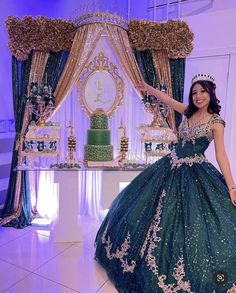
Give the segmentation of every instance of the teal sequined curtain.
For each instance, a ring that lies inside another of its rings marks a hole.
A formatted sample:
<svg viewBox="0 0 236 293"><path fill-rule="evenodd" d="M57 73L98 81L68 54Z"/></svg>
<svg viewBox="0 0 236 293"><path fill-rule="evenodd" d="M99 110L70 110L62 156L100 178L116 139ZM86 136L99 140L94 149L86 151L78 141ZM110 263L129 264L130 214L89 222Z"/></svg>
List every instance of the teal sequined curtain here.
<svg viewBox="0 0 236 293"><path fill-rule="evenodd" d="M27 61L21 61L17 60L13 55L12 60L12 72L13 94L13 103L14 109L15 127L16 135L14 143L13 152L9 182L6 200L3 208L0 213L0 217L3 218L1 222L5 223L6 222L5 226L11 226L17 228L23 228L26 226L30 225L32 220L31 211L29 184L28 171L21 171L20 190L20 195L16 192L17 186L17 173L15 170L18 160L18 150L16 150L16 144L19 138L18 134L22 131L25 109L26 96L27 92L29 77L30 70L32 61L32 52ZM14 205L15 196L20 196L20 213L18 217L14 217L14 213L16 213ZM9 222L7 219L9 216Z"/></svg>
<svg viewBox="0 0 236 293"><path fill-rule="evenodd" d="M150 85L154 87L157 87L159 82L155 69L153 62L152 55L151 51L148 49L144 51L139 51L135 49L134 48L134 53L136 60L138 64L143 77L146 82Z"/></svg>
<svg viewBox="0 0 236 293"><path fill-rule="evenodd" d="M43 80L46 80L46 75L48 84L52 87L52 92L54 92L56 88L58 82L60 78L67 60L69 55L70 54L66 51L64 51L54 52L50 51L47 63L45 69Z"/></svg>
<svg viewBox="0 0 236 293"><path fill-rule="evenodd" d="M173 98L178 101L181 102L183 102L184 87L185 71L185 58L180 58L176 59L169 59L170 65L171 74L172 90ZM179 125L180 124L182 119L182 115L179 113L175 111L175 119L177 129Z"/></svg>

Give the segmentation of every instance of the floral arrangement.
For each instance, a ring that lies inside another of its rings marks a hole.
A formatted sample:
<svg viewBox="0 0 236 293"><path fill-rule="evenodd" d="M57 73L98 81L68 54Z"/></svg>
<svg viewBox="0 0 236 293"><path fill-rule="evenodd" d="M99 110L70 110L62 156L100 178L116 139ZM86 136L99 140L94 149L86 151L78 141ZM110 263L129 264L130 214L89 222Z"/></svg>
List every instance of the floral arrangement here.
<svg viewBox="0 0 236 293"><path fill-rule="evenodd" d="M22 19L14 16L9 16L6 21L6 25L9 36L9 47L13 55L19 60L26 60L31 50L48 51L52 51L57 52L61 50L71 51L70 50L75 34L79 27L79 25L72 21L55 18L48 18L41 16L34 18L31 16L26 16ZM169 58L184 58L191 53L193 46L192 42L194 37L193 33L190 29L186 22L178 20L170 20L165 23L153 22L145 20L131 20L128 29L128 33L131 47L141 51L148 49L154 50L167 49Z"/></svg>
<svg viewBox="0 0 236 293"><path fill-rule="evenodd" d="M192 42L194 37L193 33L186 22L179 20L169 20L164 23L145 21L147 20L131 20L129 24L128 35L129 33L129 40L132 47L140 51L147 50L145 49L157 50L166 49L168 52L168 58L184 58L190 54L193 48Z"/></svg>
<svg viewBox="0 0 236 293"><path fill-rule="evenodd" d="M50 50L56 52L63 50L71 51L70 50L77 28L77 26L71 21L64 20L55 18L48 18L41 16L34 18L31 16L25 16L22 20L14 16L9 16L6 21L6 26L8 31L9 37L9 47L13 55L19 60L26 60L32 49L36 50L49 52Z"/></svg>

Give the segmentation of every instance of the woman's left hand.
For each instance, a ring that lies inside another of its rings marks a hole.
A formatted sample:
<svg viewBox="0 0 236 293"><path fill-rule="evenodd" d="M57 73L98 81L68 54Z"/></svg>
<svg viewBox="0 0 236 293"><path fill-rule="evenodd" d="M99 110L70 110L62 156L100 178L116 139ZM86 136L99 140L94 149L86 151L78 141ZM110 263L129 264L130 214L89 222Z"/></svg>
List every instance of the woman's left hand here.
<svg viewBox="0 0 236 293"><path fill-rule="evenodd" d="M231 201L234 206L236 206L236 189L233 189L229 192L230 194Z"/></svg>

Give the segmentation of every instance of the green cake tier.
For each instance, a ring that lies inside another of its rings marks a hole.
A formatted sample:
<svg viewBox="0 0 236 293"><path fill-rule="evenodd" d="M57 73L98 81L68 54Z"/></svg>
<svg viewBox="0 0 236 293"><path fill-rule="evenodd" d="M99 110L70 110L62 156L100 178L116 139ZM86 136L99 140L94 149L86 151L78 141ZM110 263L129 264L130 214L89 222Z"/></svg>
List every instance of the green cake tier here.
<svg viewBox="0 0 236 293"><path fill-rule="evenodd" d="M85 145L85 150L84 148L85 154L85 160L90 161L104 162L105 161L112 161L113 159L113 146L111 145L99 145L101 146L95 145Z"/></svg>
<svg viewBox="0 0 236 293"><path fill-rule="evenodd" d="M108 119L107 115L103 114L94 114L91 116L90 123L90 128L93 129L108 129Z"/></svg>
<svg viewBox="0 0 236 293"><path fill-rule="evenodd" d="M110 130L98 129L89 129L87 132L87 144L90 145L110 145Z"/></svg>

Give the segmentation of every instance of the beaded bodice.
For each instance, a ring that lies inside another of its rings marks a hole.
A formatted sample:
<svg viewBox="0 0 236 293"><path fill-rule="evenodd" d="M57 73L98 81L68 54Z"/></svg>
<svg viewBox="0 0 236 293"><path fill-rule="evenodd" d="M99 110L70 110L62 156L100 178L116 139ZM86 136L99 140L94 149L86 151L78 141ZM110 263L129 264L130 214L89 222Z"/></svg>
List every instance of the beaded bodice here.
<svg viewBox="0 0 236 293"><path fill-rule="evenodd" d="M213 138L213 135L211 126L215 123L220 123L226 125L224 121L218 114L214 114L208 122L197 125L191 126L188 125L188 120L184 119L180 125L178 135L179 139L175 149L176 155L180 158L198 155L201 154L203 155Z"/></svg>

